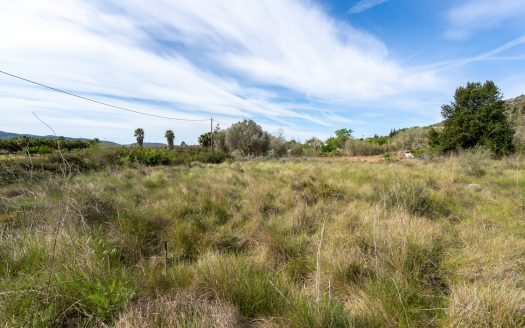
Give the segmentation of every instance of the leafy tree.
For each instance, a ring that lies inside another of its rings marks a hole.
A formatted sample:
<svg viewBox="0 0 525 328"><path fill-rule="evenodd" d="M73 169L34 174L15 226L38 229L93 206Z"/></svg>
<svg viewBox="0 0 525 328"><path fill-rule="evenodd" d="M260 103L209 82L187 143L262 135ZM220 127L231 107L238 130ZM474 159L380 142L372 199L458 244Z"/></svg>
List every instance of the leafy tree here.
<svg viewBox="0 0 525 328"><path fill-rule="evenodd" d="M344 128L335 131L336 137L340 140L345 139L345 141L350 138L352 137L353 130Z"/></svg>
<svg viewBox="0 0 525 328"><path fill-rule="evenodd" d="M282 135L282 133L280 133L276 136L270 136L270 138L269 149L272 150L274 155L278 157L281 157L286 155L287 154L287 150L286 141Z"/></svg>
<svg viewBox="0 0 525 328"><path fill-rule="evenodd" d="M234 124L226 130L225 142L227 147L230 151L237 150L246 155L250 154L257 155L261 155L266 153L269 147L270 141L270 135L266 132L256 123L252 120L244 120Z"/></svg>
<svg viewBox="0 0 525 328"><path fill-rule="evenodd" d="M352 137L353 130L344 128L336 131L335 132L335 137L331 137L327 139L322 147L322 151L326 153L330 153L335 151L338 149L343 149L347 140L351 139Z"/></svg>
<svg viewBox="0 0 525 328"><path fill-rule="evenodd" d="M134 133L134 135L136 138L137 144L139 147L143 147L144 134L144 130L141 128L137 128Z"/></svg>
<svg viewBox="0 0 525 328"><path fill-rule="evenodd" d="M168 147L170 150L174 148L174 144L175 136L173 131L171 130L167 130L165 133L165 137L167 140Z"/></svg>
<svg viewBox="0 0 525 328"><path fill-rule="evenodd" d="M444 119L443 132L438 132L432 128L429 134L429 145L440 147L443 151L472 148L478 146L484 146L499 155L507 154L513 151L513 139L514 129L506 117L504 103L500 89L491 81L487 81L483 84L470 82L464 87L457 88L455 93L454 100L451 104L442 106L442 115Z"/></svg>
<svg viewBox="0 0 525 328"><path fill-rule="evenodd" d="M226 136L226 132L225 130L221 130L217 127L213 133L213 149L217 151L225 152L227 149L225 141Z"/></svg>
<svg viewBox="0 0 525 328"><path fill-rule="evenodd" d="M201 145L203 147L207 148L211 146L211 141L212 133L210 132L206 132L208 133L201 134L198 139L199 145Z"/></svg>

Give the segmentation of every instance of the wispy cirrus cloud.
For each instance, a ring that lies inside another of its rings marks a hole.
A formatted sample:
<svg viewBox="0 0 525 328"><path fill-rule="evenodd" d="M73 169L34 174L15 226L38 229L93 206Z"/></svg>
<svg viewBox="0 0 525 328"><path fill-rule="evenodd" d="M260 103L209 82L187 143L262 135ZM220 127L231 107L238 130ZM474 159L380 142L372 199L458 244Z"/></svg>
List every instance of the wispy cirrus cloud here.
<svg viewBox="0 0 525 328"><path fill-rule="evenodd" d="M383 42L365 31L331 17L314 3L294 0L233 1L158 0L154 6L144 1L88 1L74 0L58 3L33 0L0 1L0 68L30 78L85 95L98 97L116 104L163 115L187 118L207 118L212 116L227 124L243 118L255 118L267 127L281 126L292 135L312 135L317 126L333 126L332 119L353 103L377 102L435 88L440 82L432 69L416 70L405 67L392 58ZM61 134L76 136L99 136L120 141L131 141L130 131L138 126L153 130L162 140L162 129L171 127L172 122L145 120L141 117L121 114L29 86L1 77L0 92L2 103L0 129L35 130L40 123L31 121L30 112L36 109L46 111L50 123L57 122ZM180 140L193 141L208 127L180 124L176 128ZM119 122L113 130L96 122ZM316 108L307 110L298 103ZM335 113L329 113L323 108L332 108ZM95 131L92 126L99 126L101 130Z"/></svg>
<svg viewBox="0 0 525 328"><path fill-rule="evenodd" d="M348 14L357 14L366 11L384 3L389 0L361 0L352 7L349 9Z"/></svg>
<svg viewBox="0 0 525 328"><path fill-rule="evenodd" d="M499 54L514 48L516 48L525 44L525 34L521 36L505 43L493 49L484 52L474 56L472 56L444 61L435 63L421 67L420 69L441 69L455 67L469 64L477 62L485 61L498 60L498 61L505 60L520 60L525 59L524 55L519 56L499 57L495 56Z"/></svg>
<svg viewBox="0 0 525 328"><path fill-rule="evenodd" d="M447 14L449 25L446 32L447 36L453 39L464 39L469 37L478 32L496 27L499 24L512 22L520 25L525 29L525 1L521 0L501 0L497 1L487 0L469 0L450 9Z"/></svg>

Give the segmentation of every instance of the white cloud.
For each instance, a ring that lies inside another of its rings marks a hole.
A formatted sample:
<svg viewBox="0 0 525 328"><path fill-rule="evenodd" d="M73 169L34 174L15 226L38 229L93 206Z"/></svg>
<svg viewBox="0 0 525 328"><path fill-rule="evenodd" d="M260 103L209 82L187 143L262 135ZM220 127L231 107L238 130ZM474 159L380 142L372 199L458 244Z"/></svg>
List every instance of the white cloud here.
<svg viewBox="0 0 525 328"><path fill-rule="evenodd" d="M390 58L386 46L379 40L365 32L331 18L318 6L309 2L274 0L257 1L235 0L230 1L160 0L153 5L145 1L132 0L124 2L88 1L73 0L57 2L30 0L0 1L0 69L119 105L162 115L189 118L205 118L213 116L223 122L233 122L239 118L262 117L283 126L297 135L304 133L296 121L302 120L311 124L328 125L325 115L302 111L287 95L337 105L379 100L412 92L435 88L439 82L432 70L408 70ZM127 126L129 131L138 126L164 129L175 123L143 118L132 114L111 112L106 108L28 86L1 76L0 90L2 119L0 129L9 130L34 129L39 124L29 114L34 109L44 111L50 115L49 120L61 126L62 134L97 136L92 126L100 126L102 137L128 140L121 128ZM194 141L206 126L193 128L186 123L177 126L185 141ZM101 119L119 120L119 127L97 124ZM21 120L28 122L25 127L18 125ZM137 101L126 97L142 99Z"/></svg>
<svg viewBox="0 0 525 328"><path fill-rule="evenodd" d="M385 3L387 0L361 0L352 7L348 12L348 14L355 14L363 12L381 4Z"/></svg>
<svg viewBox="0 0 525 328"><path fill-rule="evenodd" d="M460 39L466 38L477 32L491 28L503 22L508 23L510 19L516 21L524 27L525 15L525 1L521 0L501 0L497 1L489 0L470 0L453 8L448 12L449 28L446 34L450 37Z"/></svg>
<svg viewBox="0 0 525 328"><path fill-rule="evenodd" d="M525 57L521 56L501 57L495 57L499 54L519 46L525 44L525 34L521 36L505 43L495 48L480 54L473 56L439 62L424 66L420 68L421 70L440 69L455 67L461 66L473 63L482 61L499 60L517 60L524 59Z"/></svg>

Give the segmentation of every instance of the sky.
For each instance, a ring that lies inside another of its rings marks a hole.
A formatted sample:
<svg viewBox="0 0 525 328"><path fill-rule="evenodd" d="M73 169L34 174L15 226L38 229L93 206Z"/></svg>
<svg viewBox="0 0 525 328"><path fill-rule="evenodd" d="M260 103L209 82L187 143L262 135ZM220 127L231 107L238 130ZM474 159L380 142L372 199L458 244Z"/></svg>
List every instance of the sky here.
<svg viewBox="0 0 525 328"><path fill-rule="evenodd" d="M0 130L19 133L50 134L49 130L38 118L50 125L58 135L102 139L125 143L133 142L133 130L138 127L145 129L145 142L162 142L165 129L175 130L176 142L196 143L198 136L210 129L210 117L223 129L240 120L253 119L269 132L302 141L314 136L324 139L340 128L352 128L355 137L387 134L391 129L432 124L440 121L440 106L453 100L454 89L471 81L494 80L506 99L525 94L525 0L331 0L228 0L220 1L198 0L117 1L79 0L0 0L0 70L103 102L134 110L167 117L204 121L178 121L145 116L119 110L55 92L0 74Z"/></svg>

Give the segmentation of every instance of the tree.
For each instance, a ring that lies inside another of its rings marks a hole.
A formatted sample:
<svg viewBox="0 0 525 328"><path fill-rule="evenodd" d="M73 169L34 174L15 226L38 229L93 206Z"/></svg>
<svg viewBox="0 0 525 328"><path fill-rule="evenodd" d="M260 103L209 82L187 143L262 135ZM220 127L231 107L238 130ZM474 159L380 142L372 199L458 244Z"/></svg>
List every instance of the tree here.
<svg viewBox="0 0 525 328"><path fill-rule="evenodd" d="M455 93L454 100L451 104L443 105L441 112L444 120L442 133L432 129L429 134L429 143L433 146L438 146L444 151L472 148L478 146L482 146L487 148L499 155L507 154L513 151L513 141L514 129L506 117L504 103L500 89L491 81L487 81L483 84L470 82L464 87L457 88Z"/></svg>
<svg viewBox="0 0 525 328"><path fill-rule="evenodd" d="M286 141L284 137L284 132L281 128L276 135L272 135L270 136L269 149L273 154L274 156L279 157L285 156L287 154L287 150Z"/></svg>
<svg viewBox="0 0 525 328"><path fill-rule="evenodd" d="M211 146L211 132L207 132L205 133L200 135L198 139L199 145L203 147L207 148Z"/></svg>
<svg viewBox="0 0 525 328"><path fill-rule="evenodd" d="M287 143L287 145L288 151L290 156L297 157L303 156L304 155L303 146L302 144L294 140L292 140Z"/></svg>
<svg viewBox="0 0 525 328"><path fill-rule="evenodd" d="M95 147L100 144L100 142L99 138L95 138L90 141L89 142L89 143L91 147Z"/></svg>
<svg viewBox="0 0 525 328"><path fill-rule="evenodd" d="M335 131L335 137L330 137L327 139L322 147L322 151L326 153L334 152L338 149L343 149L347 140L351 139L352 137L353 130L344 128Z"/></svg>
<svg viewBox="0 0 525 328"><path fill-rule="evenodd" d="M225 139L226 131L220 129L219 125L217 124L213 132L214 133L208 132L204 133L200 135L198 139L199 145L203 147L208 148L212 147L216 151L226 151Z"/></svg>
<svg viewBox="0 0 525 328"><path fill-rule="evenodd" d="M167 130L165 133L165 137L167 140L168 147L171 151L174 147L174 144L175 136L173 131L171 130Z"/></svg>
<svg viewBox="0 0 525 328"><path fill-rule="evenodd" d="M217 151L221 151L224 152L227 150L225 142L226 135L226 131L225 130L221 130L217 124L217 126L213 133L212 139L213 143L213 149Z"/></svg>
<svg viewBox="0 0 525 328"><path fill-rule="evenodd" d="M134 133L134 135L136 138L137 144L139 147L143 147L144 134L144 130L141 128L137 128Z"/></svg>
<svg viewBox="0 0 525 328"><path fill-rule="evenodd" d="M344 139L345 141L350 138L352 137L353 130L344 128L335 131L336 137L341 140Z"/></svg>
<svg viewBox="0 0 525 328"><path fill-rule="evenodd" d="M250 154L257 155L261 155L266 153L269 147L270 141L270 135L266 132L256 123L252 120L244 120L234 124L226 130L225 144L230 151L237 150L246 155Z"/></svg>
<svg viewBox="0 0 525 328"><path fill-rule="evenodd" d="M317 138L316 137L312 137L304 142L309 147L315 150L317 150L321 148L323 144L323 142Z"/></svg>

